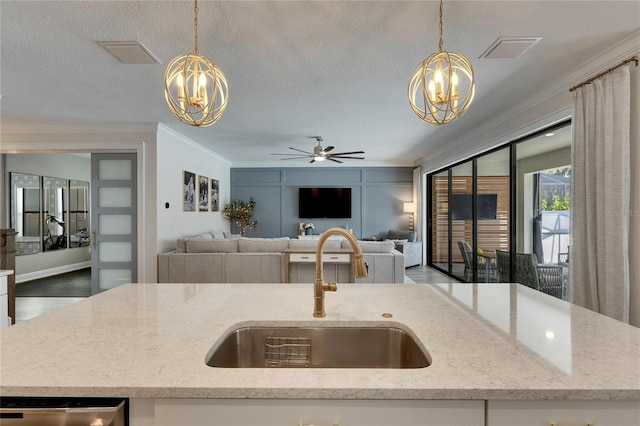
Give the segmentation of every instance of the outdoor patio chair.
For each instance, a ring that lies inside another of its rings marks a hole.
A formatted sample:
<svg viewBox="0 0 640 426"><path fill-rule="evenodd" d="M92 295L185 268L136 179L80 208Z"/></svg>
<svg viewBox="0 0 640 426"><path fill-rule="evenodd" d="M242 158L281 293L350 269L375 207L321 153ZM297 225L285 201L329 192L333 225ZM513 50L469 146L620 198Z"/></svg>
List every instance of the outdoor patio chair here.
<svg viewBox="0 0 640 426"><path fill-rule="evenodd" d="M569 246L567 246L567 252L559 252L558 255L558 263L568 263L569 261Z"/></svg>
<svg viewBox="0 0 640 426"><path fill-rule="evenodd" d="M537 267L540 285L540 291L558 298L564 299L565 289L565 281L563 275L563 271L561 266L556 265L538 264Z"/></svg>
<svg viewBox="0 0 640 426"><path fill-rule="evenodd" d="M496 258L497 268L498 282L510 282L510 254L508 251L496 250Z"/></svg>
<svg viewBox="0 0 640 426"><path fill-rule="evenodd" d="M538 264L536 254L528 253L516 253L516 281L522 284L555 297L562 299L564 292L564 286L561 266L554 265Z"/></svg>
<svg viewBox="0 0 640 426"><path fill-rule="evenodd" d="M472 278L473 250L471 246L468 242L464 240L458 241L458 245L462 255L465 267L464 272L464 278L468 281ZM480 255L477 255L477 278L485 280L486 278L486 262L490 260ZM495 270L495 265L491 265L491 271Z"/></svg>

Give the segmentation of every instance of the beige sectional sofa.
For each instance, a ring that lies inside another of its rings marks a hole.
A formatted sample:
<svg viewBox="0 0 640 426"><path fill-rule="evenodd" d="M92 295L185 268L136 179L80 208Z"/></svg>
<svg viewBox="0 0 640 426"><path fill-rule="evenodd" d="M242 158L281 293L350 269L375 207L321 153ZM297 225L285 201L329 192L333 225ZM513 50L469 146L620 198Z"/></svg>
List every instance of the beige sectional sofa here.
<svg viewBox="0 0 640 426"><path fill-rule="evenodd" d="M175 251L158 254L158 281L162 283L168 282L183 283L238 283L313 282L315 278L315 265L311 263L291 263L287 265L287 251L314 253L317 246L317 241L291 239L287 237L277 238L215 238L210 234L202 234L198 236L178 239ZM369 277L357 279L356 283L404 283L405 258L403 254L396 250L391 242L377 242L361 241L360 245L369 268ZM350 265L325 263L322 270L327 281L350 282ZM346 240L332 239L325 242L324 252L351 248Z"/></svg>

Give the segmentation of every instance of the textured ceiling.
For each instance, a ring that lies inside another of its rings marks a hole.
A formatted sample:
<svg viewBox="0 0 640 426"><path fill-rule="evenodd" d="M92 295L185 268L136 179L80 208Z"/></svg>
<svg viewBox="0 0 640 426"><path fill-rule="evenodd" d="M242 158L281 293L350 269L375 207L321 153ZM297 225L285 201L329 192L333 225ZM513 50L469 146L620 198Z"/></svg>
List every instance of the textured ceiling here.
<svg viewBox="0 0 640 426"><path fill-rule="evenodd" d="M444 49L462 53L470 59L476 72L477 98L469 111L460 119L446 126L432 127L419 120L410 109L406 95L408 79L415 66L437 49L438 2L370 1L357 2L305 1L199 1L199 27L200 53L215 61L226 74L230 87L230 104L220 121L209 128L193 128L178 122L166 108L163 92L164 66L175 56L193 50L193 2L185 1L0 1L2 125L49 123L162 123L240 166L268 162L284 166L306 165L305 160L280 162L270 152L286 152L289 146L312 151L315 141L308 136L320 135L338 151L366 150L366 160L344 163L348 165L409 165L440 147L436 145L472 129L539 92L544 87L640 29L640 1L444 1ZM162 64L123 65L95 42L137 39L161 60ZM500 36L542 36L543 40L518 59L479 59L480 55Z"/></svg>

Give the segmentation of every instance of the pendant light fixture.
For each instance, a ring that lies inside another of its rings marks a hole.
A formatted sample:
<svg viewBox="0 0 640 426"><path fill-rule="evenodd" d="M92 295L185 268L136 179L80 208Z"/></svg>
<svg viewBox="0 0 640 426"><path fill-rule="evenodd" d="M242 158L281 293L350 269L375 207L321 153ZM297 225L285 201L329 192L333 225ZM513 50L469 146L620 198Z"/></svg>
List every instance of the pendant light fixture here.
<svg viewBox="0 0 640 426"><path fill-rule="evenodd" d="M411 76L408 88L408 96L411 107L419 118L429 124L439 125L446 124L461 116L470 106L475 94L475 86L473 70L471 64L468 59L459 53L443 51L443 1L440 0L439 19L439 47L438 52L432 54L418 65Z"/></svg>
<svg viewBox="0 0 640 426"><path fill-rule="evenodd" d="M189 125L200 127L205 127L215 123L222 115L227 106L228 98L228 85L225 77L221 69L206 57L199 55L198 44L198 1L194 0L194 23L195 43L194 52L176 57L168 64L165 73L165 98L170 111L181 121Z"/></svg>

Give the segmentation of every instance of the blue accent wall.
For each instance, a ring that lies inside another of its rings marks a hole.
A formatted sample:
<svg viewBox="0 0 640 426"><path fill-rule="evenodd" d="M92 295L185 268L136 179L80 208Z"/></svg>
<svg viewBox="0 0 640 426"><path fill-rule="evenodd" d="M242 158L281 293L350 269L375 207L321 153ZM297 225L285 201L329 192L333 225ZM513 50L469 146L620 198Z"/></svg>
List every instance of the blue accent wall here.
<svg viewBox="0 0 640 426"><path fill-rule="evenodd" d="M356 238L384 237L389 229L408 229L409 217L403 210L403 203L413 200L413 170L409 167L335 168L327 168L305 167L306 168L231 168L231 199L249 200L252 196L256 201L254 217L259 223L257 229L246 231L245 236L262 237L297 236L299 222L312 222L315 226L314 234L318 234L332 227L351 227ZM298 217L298 187L348 187L352 189L352 219L306 219Z"/></svg>

